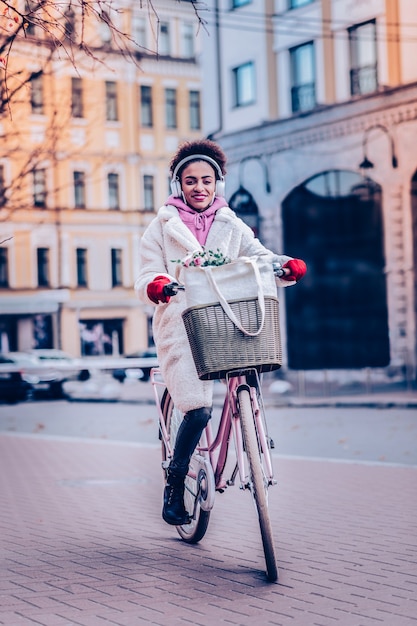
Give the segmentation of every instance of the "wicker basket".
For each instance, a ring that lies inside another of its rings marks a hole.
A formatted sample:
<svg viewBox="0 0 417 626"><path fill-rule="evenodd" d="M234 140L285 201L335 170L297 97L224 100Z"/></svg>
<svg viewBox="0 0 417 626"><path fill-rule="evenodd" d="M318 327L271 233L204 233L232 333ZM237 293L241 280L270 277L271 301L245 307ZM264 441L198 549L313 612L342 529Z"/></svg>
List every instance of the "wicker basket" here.
<svg viewBox="0 0 417 626"><path fill-rule="evenodd" d="M267 372L280 368L282 361L282 357L279 326L279 310L278 299L271 297L265 297L265 319L264 326L260 334L254 337L248 336L241 332L226 315L219 303L190 308L184 311L182 315L198 375L201 380L210 380L224 378L227 371L235 369L255 368L260 372ZM252 332L256 332L260 324L261 314L257 299L249 299L229 302L232 309L245 328Z"/></svg>

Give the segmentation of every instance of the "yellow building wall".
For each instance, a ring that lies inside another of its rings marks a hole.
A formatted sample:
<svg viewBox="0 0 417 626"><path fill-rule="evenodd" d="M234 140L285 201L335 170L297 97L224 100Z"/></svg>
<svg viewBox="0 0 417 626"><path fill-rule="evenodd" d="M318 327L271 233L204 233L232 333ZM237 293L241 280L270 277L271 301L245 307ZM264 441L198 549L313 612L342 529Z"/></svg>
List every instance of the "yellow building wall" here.
<svg viewBox="0 0 417 626"><path fill-rule="evenodd" d="M189 125L189 89L200 89L200 69L195 61L182 59L180 53L180 29L183 19L196 24L194 10L189 4L162 0L158 7L159 17L169 22L172 34L173 55L160 61L153 55L144 55L135 66L116 51L96 49L96 54L104 59L101 63L75 52L76 69L62 53L46 61L48 50L36 39L18 40L9 63L10 87L24 76L44 69L44 110L42 115L33 115L30 103L30 86L26 84L13 104L13 115L4 115L0 124L0 162L8 162L10 199L6 207L0 208L0 234L7 234L9 254L9 288L0 290L0 298L8 298L8 310L18 318L26 297L30 316L34 297L41 309L48 302L57 332L57 345L72 354L80 354L79 319L123 320L123 347L130 352L147 346L147 315L140 308L133 289L136 274L138 247L141 233L154 214L143 212L143 174L151 172L154 177L155 211L168 196L168 167L172 154L181 141L201 137L201 131L191 131ZM153 129L141 128L140 121L140 84L153 84ZM33 208L32 170L36 167L47 169L47 207ZM177 129L165 129L165 89L167 85L177 88ZM117 85L119 120L110 122L105 119L105 81L114 81ZM37 247L49 248L50 285L42 288L37 285ZM71 118L71 78L82 78L84 118ZM86 209L74 209L73 171L86 171ZM123 284L112 289L110 249L114 247L123 249ZM77 287L76 251L78 247L88 249L88 288ZM119 173L120 210L108 209L107 175L110 171ZM136 2L119 18L130 33L131 8L139 10ZM96 29L89 22L86 33L99 46ZM148 24L149 42L155 25ZM61 303L55 313L57 298Z"/></svg>

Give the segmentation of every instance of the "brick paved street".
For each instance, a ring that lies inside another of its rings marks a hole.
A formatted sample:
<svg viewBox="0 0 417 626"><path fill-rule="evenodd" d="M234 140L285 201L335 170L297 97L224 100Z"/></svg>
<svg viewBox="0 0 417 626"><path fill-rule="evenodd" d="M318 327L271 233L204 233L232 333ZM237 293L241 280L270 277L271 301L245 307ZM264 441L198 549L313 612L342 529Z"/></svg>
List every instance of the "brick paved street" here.
<svg viewBox="0 0 417 626"><path fill-rule="evenodd" d="M5 625L38 624L47 626L164 625L265 624L303 626L409 626L417 624L417 468L276 458L275 464L280 484L271 491L270 503L280 568L279 584L266 583L255 511L248 495L235 488L218 495L207 535L199 546L188 546L177 538L176 531L163 523L160 517L162 478L157 447L112 442L1 434L0 439L0 473L1 495L0 524L0 623Z"/></svg>

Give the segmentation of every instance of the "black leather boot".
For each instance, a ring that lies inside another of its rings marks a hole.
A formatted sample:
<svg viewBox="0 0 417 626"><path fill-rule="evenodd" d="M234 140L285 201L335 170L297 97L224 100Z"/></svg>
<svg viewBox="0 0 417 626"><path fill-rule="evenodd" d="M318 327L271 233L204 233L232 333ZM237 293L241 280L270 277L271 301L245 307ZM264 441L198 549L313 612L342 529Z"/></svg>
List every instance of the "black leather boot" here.
<svg viewBox="0 0 417 626"><path fill-rule="evenodd" d="M184 506L184 483L185 477L177 476L168 470L168 475L167 484L164 490L164 498L162 516L165 522L171 525L182 525L190 523L191 519Z"/></svg>
<svg viewBox="0 0 417 626"><path fill-rule="evenodd" d="M174 525L182 525L190 522L191 520L185 509L184 502L184 483L192 455L200 439L201 435L211 416L211 408L203 407L198 409L192 410L186 413L178 431L174 449L174 453L168 469L167 485L164 491L164 501L162 515L163 519L169 524Z"/></svg>

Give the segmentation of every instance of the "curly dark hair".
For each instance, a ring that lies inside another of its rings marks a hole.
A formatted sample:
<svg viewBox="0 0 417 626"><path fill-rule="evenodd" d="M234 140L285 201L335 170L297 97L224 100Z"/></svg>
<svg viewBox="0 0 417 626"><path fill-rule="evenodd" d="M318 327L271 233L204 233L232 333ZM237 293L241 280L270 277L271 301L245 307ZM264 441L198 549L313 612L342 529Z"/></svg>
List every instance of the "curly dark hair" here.
<svg viewBox="0 0 417 626"><path fill-rule="evenodd" d="M225 175L226 171L225 167L227 159L225 154L218 144L208 139L200 139L202 140L188 141L183 143L179 146L170 163L170 171L172 175L178 163L186 157L197 154L208 156L218 164L223 175ZM181 176L182 169L181 167L177 174L180 179Z"/></svg>

